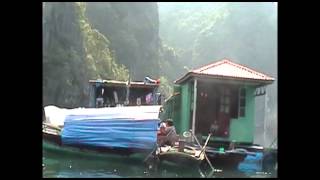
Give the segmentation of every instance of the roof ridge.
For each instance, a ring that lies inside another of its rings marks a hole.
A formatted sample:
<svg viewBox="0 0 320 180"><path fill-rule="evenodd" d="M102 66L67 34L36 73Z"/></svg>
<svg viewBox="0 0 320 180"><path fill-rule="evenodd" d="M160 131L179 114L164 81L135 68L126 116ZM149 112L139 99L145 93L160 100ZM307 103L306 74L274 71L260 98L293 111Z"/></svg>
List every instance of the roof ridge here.
<svg viewBox="0 0 320 180"><path fill-rule="evenodd" d="M228 63L233 65L237 67L247 71L256 75L267 78L274 79L272 78L267 75L263 73L258 72L254 70L253 69L241 64L232 62L233 61L229 61Z"/></svg>
<svg viewBox="0 0 320 180"><path fill-rule="evenodd" d="M217 61L213 63L211 63L207 65L201 67L194 70L192 71L199 71L200 72L216 66L226 63L226 62L230 60L224 59Z"/></svg>
<svg viewBox="0 0 320 180"><path fill-rule="evenodd" d="M215 76L240 78L257 80L261 80L266 82L269 81L273 81L276 79L264 73L249 67L233 61L227 58L224 58L220 60L206 65L190 71L186 74L174 82L176 83L182 81L191 76L198 75L207 74L205 75Z"/></svg>

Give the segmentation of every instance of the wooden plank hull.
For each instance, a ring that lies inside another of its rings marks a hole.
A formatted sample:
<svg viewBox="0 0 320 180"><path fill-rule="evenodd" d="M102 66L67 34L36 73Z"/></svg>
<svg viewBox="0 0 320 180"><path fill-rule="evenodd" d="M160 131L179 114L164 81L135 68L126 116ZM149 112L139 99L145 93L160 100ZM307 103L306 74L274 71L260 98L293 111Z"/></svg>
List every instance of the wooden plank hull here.
<svg viewBox="0 0 320 180"><path fill-rule="evenodd" d="M64 155L87 156L109 157L117 156L126 157L130 157L137 158L143 160L151 150L149 152L135 149L117 148L98 147L86 146L75 146L63 145L61 140L61 136L43 132L43 150L53 153L56 153Z"/></svg>
<svg viewBox="0 0 320 180"><path fill-rule="evenodd" d="M237 169L239 164L245 159L246 155L247 154L237 153L220 153L216 152L218 153L207 153L207 155L211 163L215 168L222 169L235 170Z"/></svg>
<svg viewBox="0 0 320 180"><path fill-rule="evenodd" d="M194 157L194 156L185 153L177 152L166 152L164 153L160 153L159 156L160 161L166 161L166 162L171 164L175 164L179 166L199 166L203 159Z"/></svg>

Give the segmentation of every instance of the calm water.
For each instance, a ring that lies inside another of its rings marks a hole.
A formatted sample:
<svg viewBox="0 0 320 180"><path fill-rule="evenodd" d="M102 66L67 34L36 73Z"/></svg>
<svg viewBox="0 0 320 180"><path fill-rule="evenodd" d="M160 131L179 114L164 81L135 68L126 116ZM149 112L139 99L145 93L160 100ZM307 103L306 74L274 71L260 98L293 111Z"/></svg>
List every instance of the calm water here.
<svg viewBox="0 0 320 180"><path fill-rule="evenodd" d="M170 166L163 165L159 167L157 171L151 171L140 161L117 156L108 158L90 157L76 155L64 154L55 154L57 153L43 151L43 177L50 177L67 178L71 177L86 178L90 177L97 178L130 178L153 177L202 177L207 172L200 171L196 168L181 168ZM269 177L271 176L264 173L258 172L248 175L238 172L222 172L224 171L215 173L215 177Z"/></svg>

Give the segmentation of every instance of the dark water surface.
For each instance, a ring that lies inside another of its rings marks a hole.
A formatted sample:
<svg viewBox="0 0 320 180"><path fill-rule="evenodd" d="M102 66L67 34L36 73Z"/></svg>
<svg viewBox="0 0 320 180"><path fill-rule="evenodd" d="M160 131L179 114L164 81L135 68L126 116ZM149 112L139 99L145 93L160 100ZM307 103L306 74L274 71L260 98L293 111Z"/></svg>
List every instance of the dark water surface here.
<svg viewBox="0 0 320 180"><path fill-rule="evenodd" d="M56 153L49 151L43 151L43 177L72 178L133 178L156 177L166 178L167 177L204 177L209 172L204 172L196 168L189 167L191 168L163 165L159 166L157 171L150 171L140 160L117 156L106 158L94 157L90 157L75 155ZM223 172L216 172L214 177L270 177L270 175L266 173L260 172L256 172L249 174L245 174L238 171L233 171L227 172L221 171Z"/></svg>

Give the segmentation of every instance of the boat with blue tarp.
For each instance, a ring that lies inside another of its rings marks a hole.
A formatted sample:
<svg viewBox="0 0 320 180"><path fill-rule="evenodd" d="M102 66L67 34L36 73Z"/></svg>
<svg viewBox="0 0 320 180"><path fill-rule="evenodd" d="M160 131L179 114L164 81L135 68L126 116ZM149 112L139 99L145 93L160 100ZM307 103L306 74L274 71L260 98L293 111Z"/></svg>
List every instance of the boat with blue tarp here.
<svg viewBox="0 0 320 180"><path fill-rule="evenodd" d="M158 114L159 114L160 106L137 106L133 107L101 108L91 108L61 109L57 108L54 114L60 114L61 117L65 117L63 127L55 126L51 123L43 123L43 138L46 144L57 145L61 147L70 147L88 151L89 150L102 153L111 153L127 155L140 152L150 152L155 147L157 140L157 129L159 121ZM54 122L54 117L50 119Z"/></svg>

